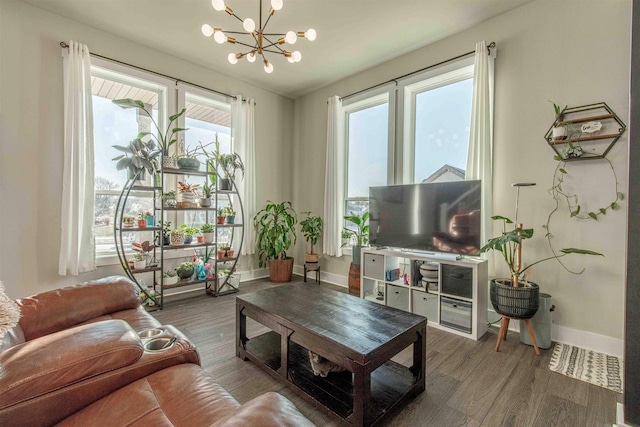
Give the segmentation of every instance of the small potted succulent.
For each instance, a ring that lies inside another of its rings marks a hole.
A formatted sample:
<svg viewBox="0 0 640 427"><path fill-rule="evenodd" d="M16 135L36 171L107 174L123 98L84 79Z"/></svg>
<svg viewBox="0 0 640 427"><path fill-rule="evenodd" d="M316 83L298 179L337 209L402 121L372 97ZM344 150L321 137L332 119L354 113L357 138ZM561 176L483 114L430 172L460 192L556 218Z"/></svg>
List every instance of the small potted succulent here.
<svg viewBox="0 0 640 427"><path fill-rule="evenodd" d="M226 222L228 224L234 224L235 220L236 213L230 205L227 205L222 209L221 214L225 216Z"/></svg>
<svg viewBox="0 0 640 427"><path fill-rule="evenodd" d="M207 208L211 206L211 201L212 189L210 185L204 184L202 188L201 196L199 200L200 207Z"/></svg>
<svg viewBox="0 0 640 427"><path fill-rule="evenodd" d="M163 245L170 245L171 226L171 222L169 221L163 222L165 221L160 221L159 225L162 229L162 233ZM159 242L158 245L159 247Z"/></svg>
<svg viewBox="0 0 640 427"><path fill-rule="evenodd" d="M220 245L217 250L217 258L218 260L222 260L226 258L227 256L227 251L230 247L231 246L224 245Z"/></svg>
<svg viewBox="0 0 640 427"><path fill-rule="evenodd" d="M139 213L137 222L138 228L142 229L146 228L147 224L146 217L145 213L141 212L142 213Z"/></svg>
<svg viewBox="0 0 640 427"><path fill-rule="evenodd" d="M162 196L161 197L165 208L175 208L177 205L177 194L175 190L172 190L167 192L163 192Z"/></svg>
<svg viewBox="0 0 640 427"><path fill-rule="evenodd" d="M143 257L142 253L136 253L134 256L134 261L133 266L134 264L134 269L138 270L143 269L146 267L146 262Z"/></svg>
<svg viewBox="0 0 640 427"><path fill-rule="evenodd" d="M165 285L169 285L176 284L178 281L178 277L176 272L175 269L173 270L167 270L163 275L163 284Z"/></svg>
<svg viewBox="0 0 640 427"><path fill-rule="evenodd" d="M122 221L124 229L125 228L133 228L136 220L135 219L133 216L130 216L126 215L128 216L123 216Z"/></svg>
<svg viewBox="0 0 640 427"><path fill-rule="evenodd" d="M214 232L215 234L215 225L207 223L201 227L201 232L203 236L204 243L210 244L213 243L215 237Z"/></svg>
<svg viewBox="0 0 640 427"><path fill-rule="evenodd" d="M217 221L217 224L220 225L224 224L225 222L226 217L223 212L223 210L219 210L216 217Z"/></svg>
<svg viewBox="0 0 640 427"><path fill-rule="evenodd" d="M183 262L176 268L176 272L179 277L184 280L188 280L189 279L193 276L194 272L194 268L192 263L190 262Z"/></svg>
<svg viewBox="0 0 640 427"><path fill-rule="evenodd" d="M170 245L175 246L184 245L185 239L185 235L183 231L176 229L175 229L171 231L170 236Z"/></svg>
<svg viewBox="0 0 640 427"><path fill-rule="evenodd" d="M191 244L193 240L193 236L199 233L199 229L194 227L190 227L186 224L182 224L180 227L180 232L181 230L184 234L184 244Z"/></svg>

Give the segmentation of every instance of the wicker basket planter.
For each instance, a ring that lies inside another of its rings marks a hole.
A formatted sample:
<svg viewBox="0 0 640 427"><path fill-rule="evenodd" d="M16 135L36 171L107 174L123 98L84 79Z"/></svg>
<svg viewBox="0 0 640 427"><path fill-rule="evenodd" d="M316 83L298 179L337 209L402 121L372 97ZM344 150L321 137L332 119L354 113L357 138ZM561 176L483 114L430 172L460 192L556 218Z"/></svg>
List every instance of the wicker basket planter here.
<svg viewBox="0 0 640 427"><path fill-rule="evenodd" d="M526 286L512 287L510 279L491 280L490 291L490 300L496 312L501 315L513 318L524 319L531 319L536 313L539 306L539 289L538 285L532 282L526 282Z"/></svg>

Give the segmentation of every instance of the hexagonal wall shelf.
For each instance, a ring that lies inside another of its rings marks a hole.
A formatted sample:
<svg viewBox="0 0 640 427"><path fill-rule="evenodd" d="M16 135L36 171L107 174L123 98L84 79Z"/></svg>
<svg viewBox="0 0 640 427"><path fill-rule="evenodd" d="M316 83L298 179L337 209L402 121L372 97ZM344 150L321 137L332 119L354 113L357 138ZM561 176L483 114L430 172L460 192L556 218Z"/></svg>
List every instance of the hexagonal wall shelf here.
<svg viewBox="0 0 640 427"><path fill-rule="evenodd" d="M563 160L568 161L596 159L603 159L627 128L621 120L605 102L600 103L568 108L555 120L545 135L546 141Z"/></svg>

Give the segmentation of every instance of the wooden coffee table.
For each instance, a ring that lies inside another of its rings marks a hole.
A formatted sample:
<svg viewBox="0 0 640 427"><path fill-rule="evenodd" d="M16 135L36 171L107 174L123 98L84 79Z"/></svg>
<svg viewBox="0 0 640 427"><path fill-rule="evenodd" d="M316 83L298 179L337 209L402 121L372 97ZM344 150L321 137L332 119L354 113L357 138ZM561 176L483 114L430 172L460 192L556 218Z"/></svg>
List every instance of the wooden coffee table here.
<svg viewBox="0 0 640 427"><path fill-rule="evenodd" d="M276 287L236 297L236 328L237 356L252 361L344 425L376 425L394 410L425 389L426 331L427 318L384 306L339 292L296 283ZM313 375L307 349L345 367L347 372L331 373L325 378ZM271 331L249 339L246 334L246 320L247 316L268 327ZM409 345L413 345L413 366L409 368L389 360Z"/></svg>

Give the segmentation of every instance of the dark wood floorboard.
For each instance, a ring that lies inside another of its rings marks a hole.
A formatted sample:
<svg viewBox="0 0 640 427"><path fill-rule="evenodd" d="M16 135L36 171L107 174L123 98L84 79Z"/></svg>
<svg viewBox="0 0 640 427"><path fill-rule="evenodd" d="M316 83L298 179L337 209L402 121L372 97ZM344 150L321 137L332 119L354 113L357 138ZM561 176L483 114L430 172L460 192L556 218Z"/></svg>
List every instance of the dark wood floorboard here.
<svg viewBox="0 0 640 427"><path fill-rule="evenodd" d="M498 353L494 350L497 328L492 328L477 342L429 327L427 333L427 366L426 391L395 413L384 425L388 427L431 426L611 426L615 421L616 402L621 400L620 394L549 371L547 367L551 356L551 350L542 350L541 356L536 357L531 347L521 344L517 335L511 332ZM268 391L277 391L292 401L305 416L318 426L337 426L334 421L249 361L243 361L235 357L235 294L214 298L207 295L167 303L162 311L151 313L164 324L172 324L184 332L196 345L201 356L202 366L232 395L242 404ZM241 283L240 292L247 293L279 285L263 281ZM247 332L250 337L264 333L269 329L247 318ZM410 347L393 358L396 362L409 366L413 360ZM303 283L301 277L293 276L300 286L317 286L314 282ZM324 288L346 292L345 288L333 285L320 284Z"/></svg>

